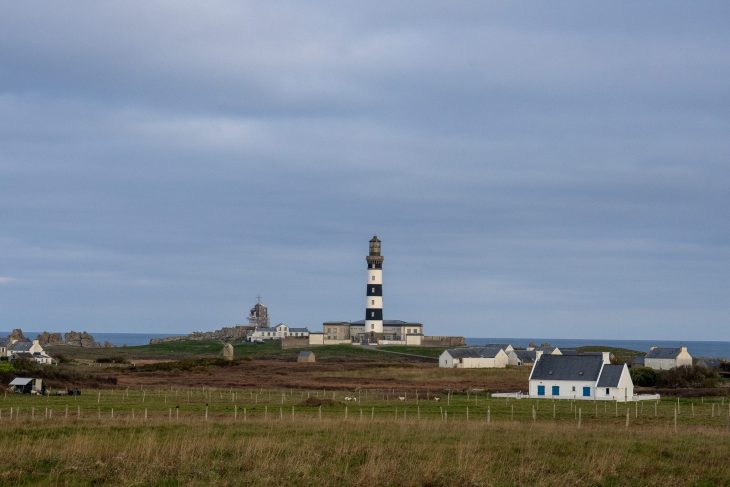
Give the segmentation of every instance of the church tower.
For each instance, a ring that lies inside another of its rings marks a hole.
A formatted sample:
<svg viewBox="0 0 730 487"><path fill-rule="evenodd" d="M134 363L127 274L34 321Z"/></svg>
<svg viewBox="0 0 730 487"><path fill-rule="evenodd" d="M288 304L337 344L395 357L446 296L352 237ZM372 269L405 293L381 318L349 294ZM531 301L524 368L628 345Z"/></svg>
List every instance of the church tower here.
<svg viewBox="0 0 730 487"><path fill-rule="evenodd" d="M383 333L382 270L382 266L384 258L381 255L381 242L376 235L369 242L369 254L366 258L368 270L367 275L366 307L365 328L364 332L367 334L375 333L379 334Z"/></svg>

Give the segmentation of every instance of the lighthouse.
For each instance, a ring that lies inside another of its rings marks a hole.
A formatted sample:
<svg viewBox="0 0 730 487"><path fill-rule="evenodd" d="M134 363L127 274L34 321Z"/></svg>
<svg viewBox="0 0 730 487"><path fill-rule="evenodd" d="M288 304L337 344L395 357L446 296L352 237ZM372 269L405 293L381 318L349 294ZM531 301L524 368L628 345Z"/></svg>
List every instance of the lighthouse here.
<svg viewBox="0 0 730 487"><path fill-rule="evenodd" d="M382 272L382 266L384 258L381 255L381 242L376 235L369 242L369 253L366 258L367 266L367 279L365 329L365 334L383 334Z"/></svg>

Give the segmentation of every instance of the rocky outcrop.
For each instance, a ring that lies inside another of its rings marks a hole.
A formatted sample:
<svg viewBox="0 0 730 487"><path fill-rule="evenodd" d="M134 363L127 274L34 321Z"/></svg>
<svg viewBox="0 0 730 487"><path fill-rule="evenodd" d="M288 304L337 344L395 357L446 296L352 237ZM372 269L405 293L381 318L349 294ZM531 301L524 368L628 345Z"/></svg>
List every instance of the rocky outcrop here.
<svg viewBox="0 0 730 487"><path fill-rule="evenodd" d="M188 335L159 338L154 338L150 340L150 344L154 344L161 343L184 340L219 341L239 341L245 339L248 332L253 330L256 327L248 325L239 325L231 327L224 327L215 331L203 332L194 332Z"/></svg>
<svg viewBox="0 0 730 487"><path fill-rule="evenodd" d="M29 341L25 336L22 331L21 329L13 329L11 333L9 335L7 339L8 343L12 343L14 341Z"/></svg>
<svg viewBox="0 0 730 487"><path fill-rule="evenodd" d="M44 331L37 336L38 341L41 346L63 344L63 338L61 333Z"/></svg>
<svg viewBox="0 0 730 487"><path fill-rule="evenodd" d="M67 345L76 346L87 348L100 348L100 344L95 341L94 337L87 332L81 332L71 331L64 334L64 340Z"/></svg>

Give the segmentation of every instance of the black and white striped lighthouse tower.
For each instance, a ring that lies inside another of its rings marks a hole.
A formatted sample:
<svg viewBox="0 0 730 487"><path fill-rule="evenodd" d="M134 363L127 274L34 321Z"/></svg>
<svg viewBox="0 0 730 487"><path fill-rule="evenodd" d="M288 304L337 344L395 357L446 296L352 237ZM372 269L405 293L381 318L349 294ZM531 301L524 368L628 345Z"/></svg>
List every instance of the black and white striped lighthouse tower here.
<svg viewBox="0 0 730 487"><path fill-rule="evenodd" d="M379 334L383 333L382 270L382 266L384 258L381 255L381 242L376 235L369 242L369 254L366 258L368 268L367 279L367 293L365 327L365 333L370 334Z"/></svg>

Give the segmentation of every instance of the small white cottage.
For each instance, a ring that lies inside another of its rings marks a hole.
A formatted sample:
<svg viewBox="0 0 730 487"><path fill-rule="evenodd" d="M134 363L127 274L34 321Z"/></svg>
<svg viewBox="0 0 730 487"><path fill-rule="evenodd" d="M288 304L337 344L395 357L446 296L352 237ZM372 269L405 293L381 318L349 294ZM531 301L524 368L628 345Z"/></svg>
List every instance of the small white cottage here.
<svg viewBox="0 0 730 487"><path fill-rule="evenodd" d="M529 382L530 397L558 399L607 400L626 401L633 400L633 383L626 365L613 365L609 363L608 353L556 355L543 354L539 357L530 375Z"/></svg>
<svg viewBox="0 0 730 487"><path fill-rule="evenodd" d="M503 349L499 346L493 345L494 346L476 347L469 347L449 349L445 350L439 357L439 367L444 368L503 368L507 366L509 360L507 355Z"/></svg>

